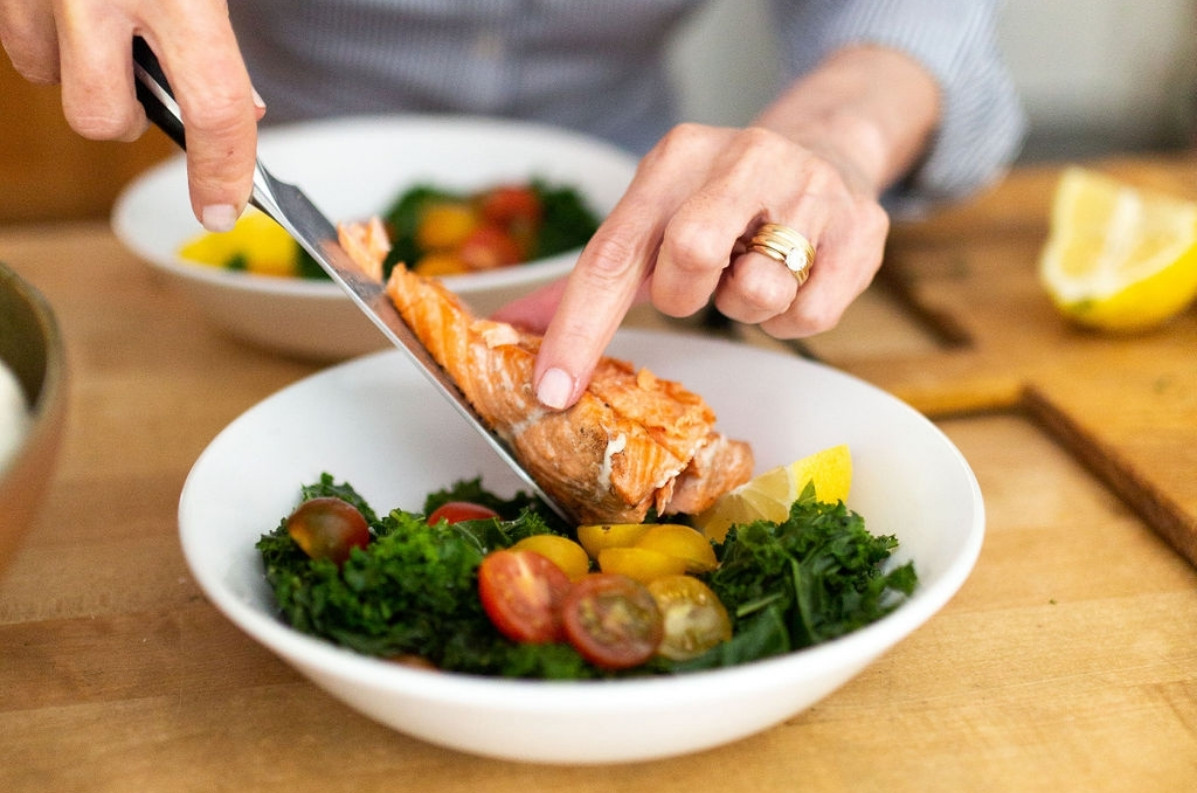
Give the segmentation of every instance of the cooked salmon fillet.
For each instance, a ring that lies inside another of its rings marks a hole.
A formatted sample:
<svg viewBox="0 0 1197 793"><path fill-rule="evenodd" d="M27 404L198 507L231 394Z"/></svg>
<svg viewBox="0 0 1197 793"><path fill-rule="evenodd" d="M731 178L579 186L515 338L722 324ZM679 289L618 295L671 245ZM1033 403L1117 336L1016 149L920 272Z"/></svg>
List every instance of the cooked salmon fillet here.
<svg viewBox="0 0 1197 793"><path fill-rule="evenodd" d="M386 282L386 292L407 324L454 381L485 422L511 447L513 453L543 490L581 523L641 523L652 506L661 515L700 512L722 493L750 479L754 460L748 443L728 439L714 430L715 415L703 399L680 385L613 358L602 358L579 402L564 411L547 410L536 399L532 383L533 365L542 338L509 325L473 316L467 305L438 281L417 275L399 264ZM379 273L387 250L384 227L374 222L341 226L342 245L366 273Z"/></svg>

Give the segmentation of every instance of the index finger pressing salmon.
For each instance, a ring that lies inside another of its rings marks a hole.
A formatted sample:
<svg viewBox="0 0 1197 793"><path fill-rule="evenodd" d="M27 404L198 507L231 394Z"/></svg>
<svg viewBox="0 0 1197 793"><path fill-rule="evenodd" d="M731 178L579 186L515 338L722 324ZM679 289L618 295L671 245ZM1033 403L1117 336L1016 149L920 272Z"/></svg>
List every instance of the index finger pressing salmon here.
<svg viewBox="0 0 1197 793"><path fill-rule="evenodd" d="M754 467L751 446L714 431L715 414L702 398L677 384L614 358L602 358L583 396L571 408L557 412L543 407L535 397L531 376L541 337L519 331L510 325L473 316L467 305L440 283L396 265L385 288L406 323L455 382L484 421L501 437L539 485L580 523L640 523L652 507L660 515L697 513L710 506L719 495L749 480ZM376 221L341 225L339 229L342 246L363 270L382 280L382 263L389 247L384 226Z"/></svg>

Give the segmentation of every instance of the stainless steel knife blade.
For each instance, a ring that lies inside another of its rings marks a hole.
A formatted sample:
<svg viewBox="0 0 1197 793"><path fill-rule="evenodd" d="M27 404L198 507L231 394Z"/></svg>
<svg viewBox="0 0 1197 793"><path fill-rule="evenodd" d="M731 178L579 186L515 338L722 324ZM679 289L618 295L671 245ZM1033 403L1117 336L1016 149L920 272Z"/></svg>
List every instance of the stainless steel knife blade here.
<svg viewBox="0 0 1197 793"><path fill-rule="evenodd" d="M383 284L366 275L352 260L340 245L336 227L298 187L275 178L258 159L255 166L251 202L283 227L322 267L395 346L403 350L433 385L535 494L563 519L570 520L568 512L544 491L516 458L504 440L487 426L453 381L409 327L385 293ZM138 98L146 109L147 116L181 147L186 148L185 133L181 113L156 58L143 39L134 40L134 68Z"/></svg>

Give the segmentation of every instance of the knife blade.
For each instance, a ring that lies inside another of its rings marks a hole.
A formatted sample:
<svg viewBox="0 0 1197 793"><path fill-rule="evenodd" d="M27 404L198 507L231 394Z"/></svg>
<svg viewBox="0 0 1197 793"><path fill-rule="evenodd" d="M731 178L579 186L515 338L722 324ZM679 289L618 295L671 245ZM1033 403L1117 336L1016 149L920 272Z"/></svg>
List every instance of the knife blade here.
<svg viewBox="0 0 1197 793"><path fill-rule="evenodd" d="M383 284L362 272L340 245L336 227L297 186L278 179L257 159L255 164L251 203L275 221L312 256L358 307L393 344L404 352L435 388L477 432L533 493L565 521L571 520L568 512L542 489L514 455L507 443L488 427L454 382L409 327L385 293ZM186 150L186 134L180 110L155 54L142 37L135 37L133 44L135 87L148 118L182 148Z"/></svg>

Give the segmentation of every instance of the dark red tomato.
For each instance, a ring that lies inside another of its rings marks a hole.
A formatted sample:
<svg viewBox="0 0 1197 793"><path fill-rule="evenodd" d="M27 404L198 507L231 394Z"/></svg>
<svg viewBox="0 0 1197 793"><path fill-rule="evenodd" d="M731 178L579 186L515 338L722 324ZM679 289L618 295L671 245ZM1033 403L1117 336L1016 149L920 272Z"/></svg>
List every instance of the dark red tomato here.
<svg viewBox="0 0 1197 793"><path fill-rule="evenodd" d="M556 641L561 638L560 604L570 589L569 578L558 566L540 554L530 551L505 549L492 552L485 557L478 569L479 596L484 609L497 629L507 637L517 642L540 643Z"/></svg>
<svg viewBox="0 0 1197 793"><path fill-rule="evenodd" d="M576 581L561 606L561 619L565 637L583 657L597 666L612 670L629 668L643 663L651 658L660 644L664 633L662 616L652 595L644 585L626 576L596 572Z"/></svg>
<svg viewBox="0 0 1197 793"><path fill-rule="evenodd" d="M430 525L434 525L442 519L452 524L464 521L489 519L499 517L498 513L487 507L470 502L460 501L450 501L435 509L428 517L426 522Z"/></svg>
<svg viewBox="0 0 1197 793"><path fill-rule="evenodd" d="M371 542L368 524L361 512L344 500L334 497L318 497L303 502L288 518L286 523L289 534L310 558L317 559L329 559L340 566L348 558L352 547L364 548Z"/></svg>
<svg viewBox="0 0 1197 793"><path fill-rule="evenodd" d="M472 270L488 270L520 263L524 258L525 251L511 232L492 224L482 224L475 229L462 243L457 252L460 259Z"/></svg>
<svg viewBox="0 0 1197 793"><path fill-rule="evenodd" d="M532 188L523 186L500 186L484 192L479 201L479 208L483 218L489 222L508 227L527 225L531 226L539 223L543 210L539 196Z"/></svg>

